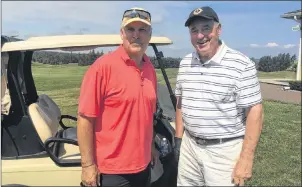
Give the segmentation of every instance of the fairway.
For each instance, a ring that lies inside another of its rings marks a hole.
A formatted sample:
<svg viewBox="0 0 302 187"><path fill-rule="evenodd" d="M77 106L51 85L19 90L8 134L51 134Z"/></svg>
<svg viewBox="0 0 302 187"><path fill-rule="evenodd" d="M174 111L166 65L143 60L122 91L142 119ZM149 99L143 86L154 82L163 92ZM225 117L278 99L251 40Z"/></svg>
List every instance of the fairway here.
<svg viewBox="0 0 302 187"><path fill-rule="evenodd" d="M301 105L285 104L269 101L264 101L265 117L263 131L257 151L254 165L253 178L247 185L276 186L301 186ZM88 67L78 66L77 64L61 65L47 65L34 63L33 68L33 74L38 94L47 94L58 104L61 110L62 114L76 115L79 92L79 90L83 76ZM261 73L257 76L268 78L292 78L293 74L289 72L271 73ZM172 87L175 87L177 69L172 68L166 70L168 76ZM157 70L158 81L164 85L163 77L160 70ZM76 123L65 123L74 126Z"/></svg>
<svg viewBox="0 0 302 187"><path fill-rule="evenodd" d="M258 78L261 79L277 79L281 80L286 79L290 79L295 80L295 72L291 71L281 71L279 72L258 72Z"/></svg>

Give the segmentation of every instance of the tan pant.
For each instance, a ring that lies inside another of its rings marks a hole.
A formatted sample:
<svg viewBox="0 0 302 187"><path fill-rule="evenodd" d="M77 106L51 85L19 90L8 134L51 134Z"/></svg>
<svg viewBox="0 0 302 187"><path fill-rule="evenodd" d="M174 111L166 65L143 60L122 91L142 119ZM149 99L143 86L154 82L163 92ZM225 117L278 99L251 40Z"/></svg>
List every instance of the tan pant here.
<svg viewBox="0 0 302 187"><path fill-rule="evenodd" d="M231 176L232 176L233 169L239 157L242 147L243 139L237 139L226 142L221 144L211 145L206 146L197 144L185 131L183 138L180 150L180 155L178 169L178 173L177 186L234 186Z"/></svg>

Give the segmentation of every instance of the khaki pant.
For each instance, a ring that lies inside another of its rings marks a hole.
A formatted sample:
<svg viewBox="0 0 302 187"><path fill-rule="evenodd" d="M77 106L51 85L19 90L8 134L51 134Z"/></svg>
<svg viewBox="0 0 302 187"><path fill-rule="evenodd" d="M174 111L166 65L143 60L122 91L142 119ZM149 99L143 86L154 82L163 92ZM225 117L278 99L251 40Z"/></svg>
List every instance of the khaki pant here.
<svg viewBox="0 0 302 187"><path fill-rule="evenodd" d="M177 186L234 186L231 176L232 176L233 169L239 157L242 147L243 139L237 139L226 142L221 144L211 145L206 146L197 144L190 136L186 131L183 137L181 146L180 151L180 155L178 169L178 173Z"/></svg>

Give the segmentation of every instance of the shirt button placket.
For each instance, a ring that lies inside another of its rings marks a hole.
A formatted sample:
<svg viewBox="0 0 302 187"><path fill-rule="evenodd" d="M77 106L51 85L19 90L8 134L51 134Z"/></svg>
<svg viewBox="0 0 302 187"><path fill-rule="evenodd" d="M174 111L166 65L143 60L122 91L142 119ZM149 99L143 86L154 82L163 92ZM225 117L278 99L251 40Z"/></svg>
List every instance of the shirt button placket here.
<svg viewBox="0 0 302 187"><path fill-rule="evenodd" d="M144 86L144 79L141 75L141 86Z"/></svg>
<svg viewBox="0 0 302 187"><path fill-rule="evenodd" d="M144 81L143 72L141 70L140 74L141 84L141 86L144 86Z"/></svg>
<svg viewBox="0 0 302 187"><path fill-rule="evenodd" d="M199 67L200 73L200 75L203 75L203 69L204 65L201 65L200 69Z"/></svg>

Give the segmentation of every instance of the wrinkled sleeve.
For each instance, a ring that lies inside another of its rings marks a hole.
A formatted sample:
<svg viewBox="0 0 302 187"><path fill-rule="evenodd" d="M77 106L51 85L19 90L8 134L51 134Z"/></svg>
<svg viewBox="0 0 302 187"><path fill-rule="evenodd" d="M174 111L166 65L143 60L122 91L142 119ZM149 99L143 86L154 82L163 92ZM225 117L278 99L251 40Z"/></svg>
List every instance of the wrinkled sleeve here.
<svg viewBox="0 0 302 187"><path fill-rule="evenodd" d="M250 61L241 74L241 75L236 82L236 87L235 89L237 105L240 108L247 108L262 102L262 99L260 86L259 81L257 77L257 71L255 65L252 61Z"/></svg>
<svg viewBox="0 0 302 187"><path fill-rule="evenodd" d="M78 114L83 115L89 117L96 117L100 115L100 113L103 103L103 99L105 95L105 89L106 85L104 77L104 69L102 66L98 67L92 65L87 71L84 76L83 79L80 90L80 92L78 110Z"/></svg>
<svg viewBox="0 0 302 187"><path fill-rule="evenodd" d="M181 96L182 96L182 84L181 86L182 79L181 81L182 76L180 72L180 68L182 67L179 67L179 68L176 80L175 95L176 97Z"/></svg>
<svg viewBox="0 0 302 187"><path fill-rule="evenodd" d="M153 70L154 82L155 91L156 97L156 101L158 100L158 92L157 77L156 72L153 66L152 65ZM156 110L156 102L155 103L153 107L153 111L155 114Z"/></svg>

